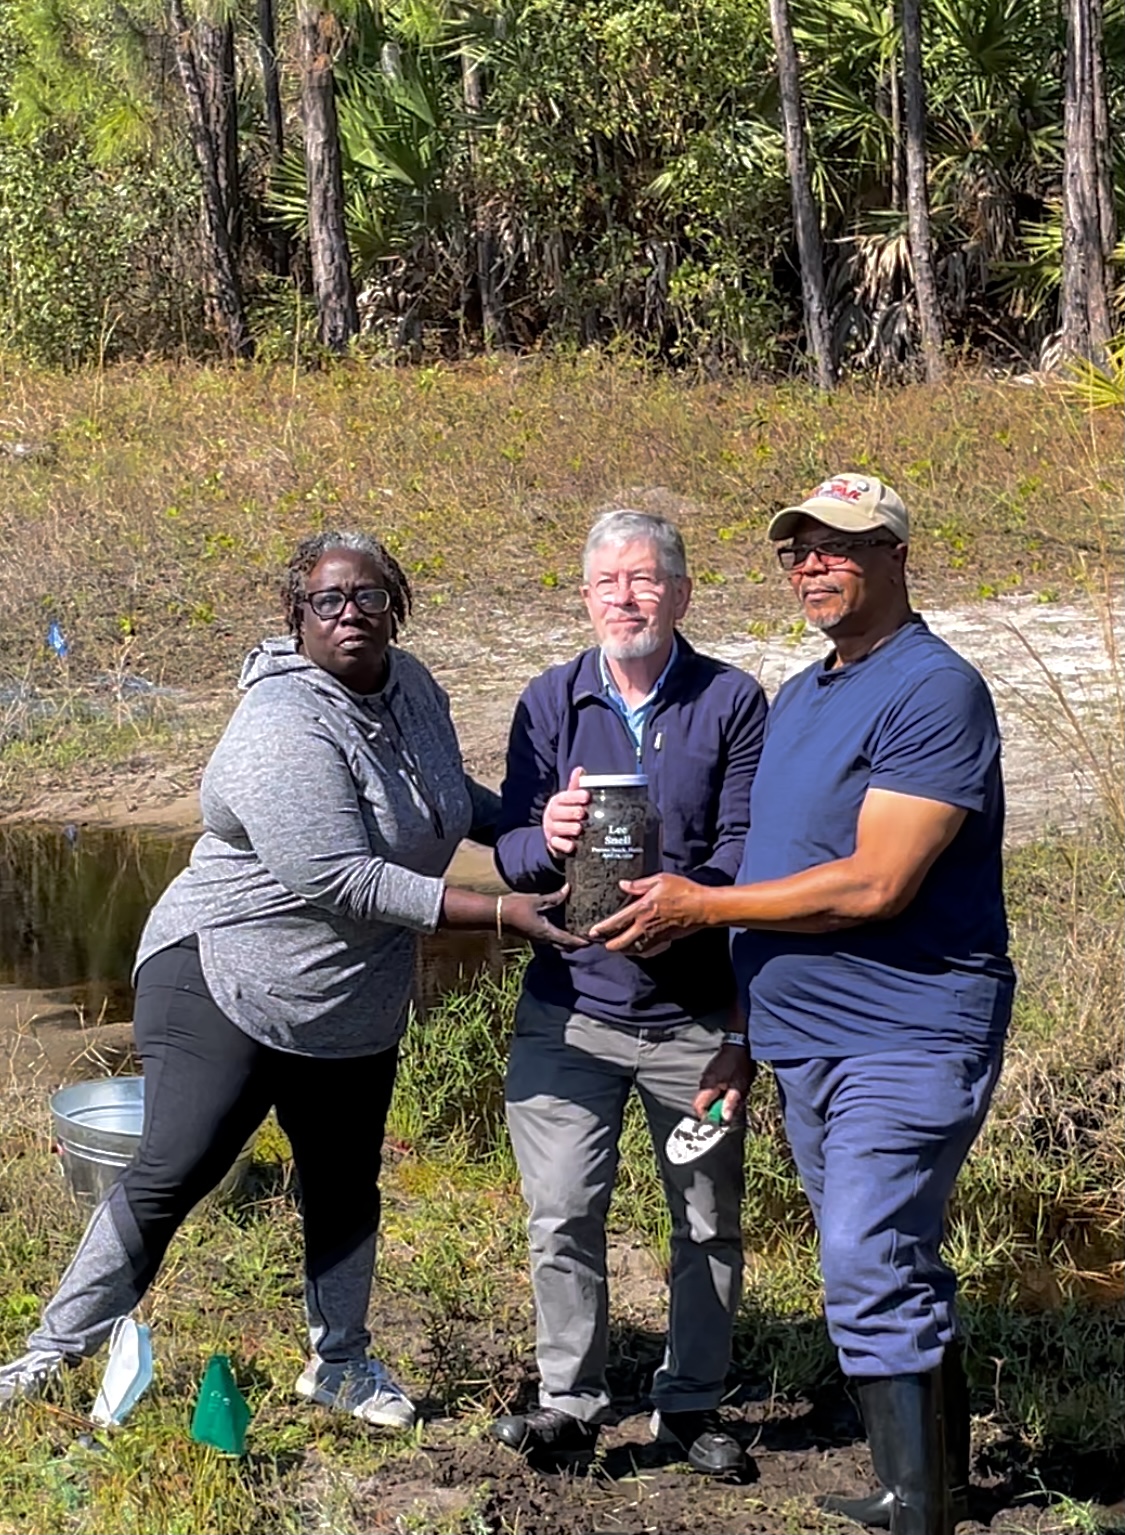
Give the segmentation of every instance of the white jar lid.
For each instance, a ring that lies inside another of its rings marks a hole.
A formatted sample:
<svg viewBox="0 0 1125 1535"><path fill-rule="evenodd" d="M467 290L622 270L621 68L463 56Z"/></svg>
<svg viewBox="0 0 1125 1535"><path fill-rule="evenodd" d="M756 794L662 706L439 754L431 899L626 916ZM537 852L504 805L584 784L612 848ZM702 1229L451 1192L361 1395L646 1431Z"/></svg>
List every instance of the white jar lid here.
<svg viewBox="0 0 1125 1535"><path fill-rule="evenodd" d="M647 787L648 781L647 774L609 774L607 775L586 775L579 778L579 788L590 790L605 788Z"/></svg>

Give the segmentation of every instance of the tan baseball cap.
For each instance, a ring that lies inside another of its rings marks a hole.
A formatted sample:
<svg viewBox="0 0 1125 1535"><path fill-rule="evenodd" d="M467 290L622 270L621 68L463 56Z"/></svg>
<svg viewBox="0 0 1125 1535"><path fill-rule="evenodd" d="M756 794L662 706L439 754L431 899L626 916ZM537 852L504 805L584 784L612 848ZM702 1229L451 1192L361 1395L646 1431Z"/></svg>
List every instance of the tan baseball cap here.
<svg viewBox="0 0 1125 1535"><path fill-rule="evenodd" d="M830 527L849 532L870 532L885 528L904 544L909 540L909 521L906 507L896 492L876 477L854 473L840 473L822 482L800 505L785 508L773 517L767 532L768 539L776 541L791 537L802 517L810 517Z"/></svg>

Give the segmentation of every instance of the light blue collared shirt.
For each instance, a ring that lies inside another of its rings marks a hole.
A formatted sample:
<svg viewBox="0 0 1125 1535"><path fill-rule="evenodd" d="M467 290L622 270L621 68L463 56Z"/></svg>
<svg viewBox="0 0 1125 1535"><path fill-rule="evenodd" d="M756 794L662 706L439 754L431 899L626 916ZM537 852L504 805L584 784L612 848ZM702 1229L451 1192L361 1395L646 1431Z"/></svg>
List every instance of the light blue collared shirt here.
<svg viewBox="0 0 1125 1535"><path fill-rule="evenodd" d="M644 727L662 686L677 658L678 652L678 642L674 635L672 649L667 663L649 693L633 709L627 705L612 678L603 649L599 649L599 668L604 691L608 700L624 721L634 740L638 756L640 755Z"/></svg>

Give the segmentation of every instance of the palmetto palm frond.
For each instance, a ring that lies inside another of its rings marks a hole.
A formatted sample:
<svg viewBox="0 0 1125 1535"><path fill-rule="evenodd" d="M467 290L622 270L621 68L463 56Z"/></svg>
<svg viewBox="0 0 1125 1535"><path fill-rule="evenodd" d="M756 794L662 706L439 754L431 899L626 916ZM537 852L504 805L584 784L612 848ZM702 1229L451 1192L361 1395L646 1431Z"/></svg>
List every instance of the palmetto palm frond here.
<svg viewBox="0 0 1125 1535"><path fill-rule="evenodd" d="M1089 410L1113 409L1119 412L1125 407L1125 334L1119 334L1106 345L1104 365L1100 365L1085 358L1073 358L1065 364L1066 379L1065 390L1068 396Z"/></svg>
<svg viewBox="0 0 1125 1535"><path fill-rule="evenodd" d="M827 272L828 297L833 318L834 342L838 356L859 367L900 365L912 349L916 323L913 293L913 274L906 215L898 210L869 210L848 234L834 241L835 253L829 258Z"/></svg>
<svg viewBox="0 0 1125 1535"><path fill-rule="evenodd" d="M440 152L439 122L442 115L440 89L413 60L406 66L401 61L393 71L354 67L341 72L338 108L341 142L345 159L355 171L365 169L377 179L390 178L422 194L430 189L439 170Z"/></svg>
<svg viewBox="0 0 1125 1535"><path fill-rule="evenodd" d="M412 47L386 30L381 19L368 7L356 12L346 54L336 69L338 126L346 202L345 219L357 277L361 282L376 263L411 246L422 236L440 226L456 203L446 188L453 120L448 74L436 48ZM273 175L268 202L280 221L300 236L306 234L305 171L301 155L290 153ZM409 23L422 30L427 17L420 4Z"/></svg>
<svg viewBox="0 0 1125 1535"><path fill-rule="evenodd" d="M998 263L998 291L1006 300L1010 313L1019 318L1036 319L1048 312L1054 305L1062 281L1063 243L1063 212L1061 202L1055 201L1048 205L1047 217L1037 223L1024 226L1021 231L1021 243L1027 258ZM1113 302L1118 314L1125 313L1125 238L1115 248L1111 265L1111 277L1114 281Z"/></svg>

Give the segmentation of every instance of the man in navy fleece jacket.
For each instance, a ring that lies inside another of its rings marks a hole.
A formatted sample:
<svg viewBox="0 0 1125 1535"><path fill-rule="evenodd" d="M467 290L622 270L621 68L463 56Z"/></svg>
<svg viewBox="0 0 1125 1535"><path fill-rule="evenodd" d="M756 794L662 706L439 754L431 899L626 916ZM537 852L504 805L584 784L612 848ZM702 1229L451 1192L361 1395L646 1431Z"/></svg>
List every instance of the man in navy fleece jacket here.
<svg viewBox="0 0 1125 1535"><path fill-rule="evenodd" d="M525 975L507 1078L508 1122L527 1200L541 1386L538 1409L496 1422L497 1437L539 1463L554 1466L588 1461L611 1403L605 1377L608 1337L605 1219L615 1175L624 1106L634 1085L645 1109L672 1216L669 1343L652 1388L657 1430L705 1474L729 1474L743 1465L742 1450L718 1417L740 1289L743 1131L737 1126L702 1160L683 1168L669 1164L664 1150L668 1132L691 1108L702 1084L747 1089L751 1071L725 933L690 935L653 955L610 955L601 943L559 955L539 945ZM642 773L663 819L663 868L708 885L730 884L738 873L748 829L750 789L762 744L767 704L756 681L737 669L696 652L677 630L692 595L682 539L672 523L648 514L617 510L598 519L586 542L582 591L598 645L534 678L521 697L511 731L496 861L503 878L516 890L549 892L562 886L564 860L580 834L590 795L577 785L581 774Z"/></svg>

